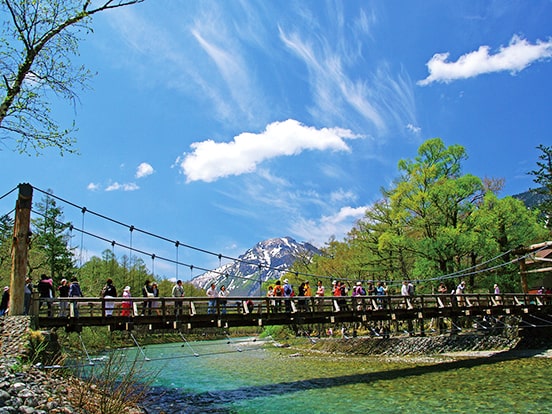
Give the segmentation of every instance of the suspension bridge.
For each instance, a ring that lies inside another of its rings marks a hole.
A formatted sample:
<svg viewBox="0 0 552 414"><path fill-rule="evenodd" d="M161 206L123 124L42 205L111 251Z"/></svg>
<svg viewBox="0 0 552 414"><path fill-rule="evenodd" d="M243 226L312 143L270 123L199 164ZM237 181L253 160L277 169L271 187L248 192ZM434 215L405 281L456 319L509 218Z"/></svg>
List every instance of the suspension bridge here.
<svg viewBox="0 0 552 414"><path fill-rule="evenodd" d="M74 298L34 298L31 312L37 328L65 328L70 331L79 331L85 326L108 326L113 330L131 330L137 326L145 326L153 330L167 329L222 328L244 326L338 324L348 323L369 324L396 324L406 321L410 327L415 321L421 335L425 334L425 320L448 320L453 327L461 319L495 321L498 325L505 316L518 317L522 323L519 327L552 327L552 298L547 295L529 294L526 277L528 272L525 258L534 257L535 252L552 247L551 241L510 252L520 257L505 264L519 262L523 293L487 294L395 296L330 297L300 297L275 299L261 296L253 297L228 297L224 300L218 299L211 303L208 297L180 298L167 297L151 298L132 298L130 302L124 298L102 299L96 297ZM33 187L29 184L20 184L18 198L16 203L11 284L10 313L17 315L23 313L24 280L27 274L27 255L31 235L30 218ZM80 229L70 226L71 230L76 229L83 235L97 238L113 246L128 248L131 253L147 255L153 259L165 260L175 264L177 275L179 265L208 272L212 270L178 261L178 248L184 247L229 260L241 260L185 244L120 222L63 199L55 198L80 210L83 215L92 214L128 229L130 233L139 232L172 244L176 247L176 259L165 258L132 247L132 237L129 245L85 231L83 223ZM441 276L434 280L468 276L485 270L469 268L463 271ZM330 280L333 276L301 274L306 277L321 280ZM50 193L37 189L47 195L54 197ZM548 271L552 269L546 268L535 271ZM14 189L1 197L9 195Z"/></svg>
<svg viewBox="0 0 552 414"><path fill-rule="evenodd" d="M437 321L436 330L448 320L451 327L458 327L462 319L471 321L475 328L505 327L504 317L509 316L517 318L519 329L552 327L552 296L536 294L469 294L447 295L388 296L306 297L230 297L215 299L201 297L179 298L170 297L125 299L121 298L60 298L50 299L36 298L32 312L34 319L40 328L64 328L68 331L80 332L84 326L108 326L110 330L132 330L138 326L157 331L162 330L189 331L196 328L226 328L246 326L292 325L295 329L318 325L333 326L353 323L370 329L375 326L390 326L406 322L414 334L425 336L429 321Z"/></svg>

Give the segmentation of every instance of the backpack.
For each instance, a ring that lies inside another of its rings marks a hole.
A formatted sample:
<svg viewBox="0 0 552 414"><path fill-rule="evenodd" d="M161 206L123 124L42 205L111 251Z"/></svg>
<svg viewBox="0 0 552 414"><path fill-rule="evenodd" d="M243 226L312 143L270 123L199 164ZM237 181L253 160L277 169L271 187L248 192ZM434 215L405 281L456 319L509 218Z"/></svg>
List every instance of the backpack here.
<svg viewBox="0 0 552 414"><path fill-rule="evenodd" d="M287 285L284 285L283 291L285 295L290 296L293 292L291 286L289 284L285 284Z"/></svg>

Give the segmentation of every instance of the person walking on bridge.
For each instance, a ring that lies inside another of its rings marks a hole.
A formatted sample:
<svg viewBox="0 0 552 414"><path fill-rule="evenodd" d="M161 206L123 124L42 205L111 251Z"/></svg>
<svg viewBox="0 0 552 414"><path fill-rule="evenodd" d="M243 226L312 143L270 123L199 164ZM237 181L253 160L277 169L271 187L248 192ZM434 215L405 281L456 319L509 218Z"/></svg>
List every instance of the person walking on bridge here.
<svg viewBox="0 0 552 414"><path fill-rule="evenodd" d="M41 299L51 299L54 297L53 282L52 278L48 278L46 274L42 274L37 286L38 291ZM46 303L48 311L48 317L52 317L52 302L49 300L40 300L39 308L41 308L44 303Z"/></svg>
<svg viewBox="0 0 552 414"><path fill-rule="evenodd" d="M155 282L153 282L152 285L153 298L155 298L152 302L152 309L154 309L156 314L159 315L160 315L160 311L159 300L157 299L159 296L159 291L158 284Z"/></svg>
<svg viewBox="0 0 552 414"><path fill-rule="evenodd" d="M111 299L117 297L117 292L115 287L111 278L107 278L105 286L102 289L101 294L102 299ZM113 315L114 303L113 301L108 300L104 302L105 304L105 315L109 317Z"/></svg>
<svg viewBox="0 0 552 414"><path fill-rule="evenodd" d="M132 301L131 300L130 286L126 286L123 290L123 292L122 296L124 299L121 306L122 307L121 316L127 316L127 317L131 316Z"/></svg>
<svg viewBox="0 0 552 414"><path fill-rule="evenodd" d="M323 311L324 299L320 299L324 297L325 293L325 289L321 280L318 280L317 284L316 295L319 299L315 300L317 304L317 310L319 311Z"/></svg>
<svg viewBox="0 0 552 414"><path fill-rule="evenodd" d="M60 298L60 306L59 316L62 317L67 317L68 302L67 299L61 299L62 298L67 298L69 297L69 293L70 287L65 278L60 281L62 282L61 283L59 287L58 285L58 294Z"/></svg>
<svg viewBox="0 0 552 414"><path fill-rule="evenodd" d="M466 286L465 281L461 281L461 282L457 287L455 292L457 296L456 297L458 306L464 306L464 300L465 288Z"/></svg>
<svg viewBox="0 0 552 414"><path fill-rule="evenodd" d="M292 288L289 283L288 279L284 279L283 291L283 295L285 298L285 310L287 313L291 313L291 308L292 310L291 303Z"/></svg>
<svg viewBox="0 0 552 414"><path fill-rule="evenodd" d="M153 289L149 280L146 280L143 287L142 288L142 296L145 298L153 298L154 294ZM146 315L146 313L151 316L152 302L150 299L146 299L143 303L142 310L142 315Z"/></svg>
<svg viewBox="0 0 552 414"><path fill-rule="evenodd" d="M212 314L216 313L216 304L217 292L215 283L212 283L208 289L207 288L206 294L209 298L208 305L208 314Z"/></svg>
<svg viewBox="0 0 552 414"><path fill-rule="evenodd" d="M24 315L28 315L29 314L32 297L33 289L32 279L28 277L27 277L25 281L24 294Z"/></svg>
<svg viewBox="0 0 552 414"><path fill-rule="evenodd" d="M501 305L501 292L498 284L495 283L494 286L494 290L495 300L497 305Z"/></svg>
<svg viewBox="0 0 552 414"><path fill-rule="evenodd" d="M229 293L225 286L226 285L222 285L218 293L219 301L221 309L221 314L226 314L227 305L227 301L226 297L227 297Z"/></svg>
<svg viewBox="0 0 552 414"><path fill-rule="evenodd" d="M274 291L274 297L279 298L284 296L283 286L282 288L281 283L281 282L282 281L278 280L275 282ZM276 313L280 312L281 308L281 299L275 299L275 308L274 308Z"/></svg>
<svg viewBox="0 0 552 414"><path fill-rule="evenodd" d="M176 298L180 298L184 297L184 289L181 280L177 280L176 284L173 286L172 291L172 297ZM177 299L176 301L175 299L175 315L178 315L177 316L182 314L182 301Z"/></svg>
<svg viewBox="0 0 552 414"><path fill-rule="evenodd" d="M69 297L83 297L83 294L80 286L78 281L76 277L72 277L70 286L69 291ZM76 318L80 317L79 316L79 309L78 311L79 306L78 302L74 301L73 300L72 306L73 304L73 316Z"/></svg>
<svg viewBox="0 0 552 414"><path fill-rule="evenodd" d="M8 313L9 309L9 300L10 298L9 287L5 285L4 289L0 303L0 316L2 316Z"/></svg>

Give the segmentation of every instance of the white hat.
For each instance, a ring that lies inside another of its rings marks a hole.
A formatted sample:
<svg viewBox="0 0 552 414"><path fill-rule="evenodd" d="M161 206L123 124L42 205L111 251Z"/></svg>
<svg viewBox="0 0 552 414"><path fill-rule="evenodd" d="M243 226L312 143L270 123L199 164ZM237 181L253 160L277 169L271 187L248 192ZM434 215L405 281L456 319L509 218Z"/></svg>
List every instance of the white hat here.
<svg viewBox="0 0 552 414"><path fill-rule="evenodd" d="M286 284L288 283L288 279L284 279L283 283L284 281L284 284Z"/></svg>
<svg viewBox="0 0 552 414"><path fill-rule="evenodd" d="M362 285L362 282L358 281L357 284L358 286Z"/></svg>
<svg viewBox="0 0 552 414"><path fill-rule="evenodd" d="M8 291L9 289L8 285L7 287L6 285L4 288L4 291Z"/></svg>
<svg viewBox="0 0 552 414"><path fill-rule="evenodd" d="M124 291L130 291L130 286L126 286L124 289Z"/></svg>

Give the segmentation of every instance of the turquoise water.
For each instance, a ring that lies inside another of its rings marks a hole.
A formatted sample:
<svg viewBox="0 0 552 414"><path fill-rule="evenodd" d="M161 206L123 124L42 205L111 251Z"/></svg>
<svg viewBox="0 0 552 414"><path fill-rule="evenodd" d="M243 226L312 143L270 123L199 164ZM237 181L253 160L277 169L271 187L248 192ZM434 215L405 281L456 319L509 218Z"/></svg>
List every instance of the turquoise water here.
<svg viewBox="0 0 552 414"><path fill-rule="evenodd" d="M457 361L450 359L417 358L360 357L305 353L250 341L234 339L230 341L212 341L149 346L137 358L147 358L144 367L157 373L153 386L160 392L166 389L171 397L152 398L150 412L229 413L388 413L400 412L421 413L538 413L552 411L552 359L536 357L505 360L498 358L468 358ZM127 358L134 358L132 351L128 351Z"/></svg>

